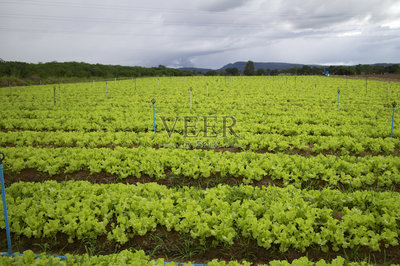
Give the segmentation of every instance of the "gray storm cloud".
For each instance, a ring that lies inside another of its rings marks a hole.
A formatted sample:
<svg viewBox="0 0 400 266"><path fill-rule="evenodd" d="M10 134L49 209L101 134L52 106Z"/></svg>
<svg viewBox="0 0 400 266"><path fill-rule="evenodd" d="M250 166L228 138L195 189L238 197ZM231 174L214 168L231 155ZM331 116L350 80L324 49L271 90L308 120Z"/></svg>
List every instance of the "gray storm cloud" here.
<svg viewBox="0 0 400 266"><path fill-rule="evenodd" d="M331 1L269 0L177 1L158 1L134 2L125 0L111 1L14 0L12 1L0 1L0 33L2 37L0 44L0 58L7 60L35 62L54 61L80 61L96 63L151 66L164 65L176 67L187 66L218 68L227 63L246 60L263 61L276 61L298 63L344 63L348 64L385 62L400 63L400 2L395 0L345 0Z"/></svg>
<svg viewBox="0 0 400 266"><path fill-rule="evenodd" d="M246 2L249 2L246 0L224 0L222 1L203 1L201 5L201 8L202 6L204 10L218 12L231 10L239 7L245 5Z"/></svg>

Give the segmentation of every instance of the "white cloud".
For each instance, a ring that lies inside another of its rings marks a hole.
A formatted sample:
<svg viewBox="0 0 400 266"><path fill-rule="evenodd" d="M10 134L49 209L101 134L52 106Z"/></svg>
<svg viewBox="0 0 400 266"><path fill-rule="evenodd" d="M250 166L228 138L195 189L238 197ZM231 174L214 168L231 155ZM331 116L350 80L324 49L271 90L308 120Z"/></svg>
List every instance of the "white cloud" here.
<svg viewBox="0 0 400 266"><path fill-rule="evenodd" d="M385 23L381 26L386 27L387 27L391 29L400 29L400 20L395 20L393 21L392 21Z"/></svg>
<svg viewBox="0 0 400 266"><path fill-rule="evenodd" d="M336 36L341 37L348 37L361 35L363 33L360 31L348 31L350 32L346 32L340 33Z"/></svg>
<svg viewBox="0 0 400 266"><path fill-rule="evenodd" d="M161 64L171 66L192 66L217 68L234 61L280 61L298 63L350 62L359 63L390 62L400 62L399 40L400 36L400 4L395 0L342 0L321 2L316 0L218 0L197 0L184 2L176 0L167 1L153 0L136 3L126 0L111 1L107 0L73 0L69 2L60 0L49 1L43 0L16 0L0 2L0 33L2 37L0 44L0 59L35 62L44 61L84 61L94 63L153 66Z"/></svg>

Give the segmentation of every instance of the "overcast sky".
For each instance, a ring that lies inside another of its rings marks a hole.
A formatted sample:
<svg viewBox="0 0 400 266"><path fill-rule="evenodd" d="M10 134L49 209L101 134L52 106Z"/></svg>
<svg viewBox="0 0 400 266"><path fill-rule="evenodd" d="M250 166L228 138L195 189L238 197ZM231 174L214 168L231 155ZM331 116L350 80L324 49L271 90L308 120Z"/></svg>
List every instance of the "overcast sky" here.
<svg viewBox="0 0 400 266"><path fill-rule="evenodd" d="M333 0L329 1L309 0L167 0L128 1L84 0L0 0L0 58L9 61L42 62L55 61L73 61L109 64L150 66L164 65L173 67L190 66L209 68L218 68L235 61L278 62L321 64L348 64L385 62L392 63L400 63L400 0Z"/></svg>

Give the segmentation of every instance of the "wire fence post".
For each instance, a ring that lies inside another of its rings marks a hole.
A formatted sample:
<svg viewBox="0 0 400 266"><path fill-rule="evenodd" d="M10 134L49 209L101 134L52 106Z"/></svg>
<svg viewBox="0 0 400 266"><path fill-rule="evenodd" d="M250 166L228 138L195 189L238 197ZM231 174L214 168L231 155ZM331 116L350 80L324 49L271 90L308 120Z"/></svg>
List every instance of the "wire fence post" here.
<svg viewBox="0 0 400 266"><path fill-rule="evenodd" d="M192 109L192 88L190 88L190 109Z"/></svg>
<svg viewBox="0 0 400 266"><path fill-rule="evenodd" d="M316 97L317 85L315 84L314 97L315 99Z"/></svg>
<svg viewBox="0 0 400 266"><path fill-rule="evenodd" d="M3 161L5 157L6 156L2 153L0 153L0 174L1 186L2 196L3 208L5 223L7 239L8 252L5 254L8 256L12 256L14 255L12 250L11 241L10 231L8 217L7 207L6 200L4 179L3 170Z"/></svg>
<svg viewBox="0 0 400 266"><path fill-rule="evenodd" d="M338 93L337 106L337 111L339 111L339 105L340 93L340 89L338 89Z"/></svg>
<svg viewBox="0 0 400 266"><path fill-rule="evenodd" d="M154 133L156 133L156 126L155 111L155 99L152 99L151 103L152 101L153 111L153 119Z"/></svg>
<svg viewBox="0 0 400 266"><path fill-rule="evenodd" d="M301 79L301 93L302 91L303 85L303 81Z"/></svg>
<svg viewBox="0 0 400 266"><path fill-rule="evenodd" d="M56 104L56 86L53 87L54 93L53 93L54 107Z"/></svg>
<svg viewBox="0 0 400 266"><path fill-rule="evenodd" d="M397 104L398 103L394 102L392 103L393 109L392 119L391 130L391 134L390 138L394 137L393 136L394 121L395 109L395 108Z"/></svg>

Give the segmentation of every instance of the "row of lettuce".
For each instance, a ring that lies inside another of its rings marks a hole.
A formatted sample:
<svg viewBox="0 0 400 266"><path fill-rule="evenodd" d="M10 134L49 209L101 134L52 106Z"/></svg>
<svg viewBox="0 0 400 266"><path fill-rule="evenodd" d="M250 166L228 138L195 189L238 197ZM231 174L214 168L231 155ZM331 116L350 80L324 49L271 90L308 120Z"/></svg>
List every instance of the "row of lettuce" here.
<svg viewBox="0 0 400 266"><path fill-rule="evenodd" d="M165 264L173 266L194 266L195 264L190 262L184 263L167 262L163 259L152 260L141 250L137 251L125 250L115 254L107 255L90 256L88 255L73 255L67 254L64 259L43 253L36 255L31 249L12 257L8 256L0 257L0 264L5 266L20 265L57 265L64 266L73 265L92 266L119 265L164 266ZM261 266L265 265L276 266L284 266L288 265L301 266L322 266L326 265L339 266L347 265L352 266L362 265L360 266L373 265L372 262L365 261L355 262L350 262L339 256L330 261L326 261L322 259L315 262L306 257L302 257L289 262L286 260L273 260L266 264L258 264ZM219 261L215 259L204 265L211 266L250 266L251 263L244 261L240 262L236 261Z"/></svg>
<svg viewBox="0 0 400 266"><path fill-rule="evenodd" d="M284 186L292 184L300 188L317 182L319 187L364 189L369 187L387 189L397 189L400 182L400 161L398 156L367 156L363 157L322 155L308 157L281 153L268 153L262 154L249 151L237 153L200 150L171 149L165 148L156 149L143 147L135 148L126 148L118 147L114 149L104 148L54 148L10 147L1 149L6 154L5 167L6 171L17 173L25 169L33 169L51 176L60 174L68 178L69 175L82 170L88 170L91 174L106 173L115 176L116 182L121 181L128 177L138 178L149 177L155 181L173 177L205 180L203 179L219 178L220 182L225 178L235 178L240 182L248 184L265 179L276 181Z"/></svg>
<svg viewBox="0 0 400 266"><path fill-rule="evenodd" d="M269 187L258 188L245 185L232 187L227 185L201 190L192 187L170 188L154 183L132 185L118 184L92 184L86 181L69 181L65 182L48 181L41 183L15 183L6 189L11 233L32 238L50 238L60 234L66 235L70 243L84 239L96 239L103 236L109 241L122 244L127 243L136 236L142 236L155 231L158 226L187 235L199 241L200 245L216 246L220 244L233 245L238 238L254 239L260 247L287 252L290 248L304 252L312 248L324 252L364 248L375 251L399 245L400 223L400 195L395 192L377 192L369 191L341 192L337 190L302 190L290 186L285 188ZM5 229L3 210L0 211L0 228Z"/></svg>
<svg viewBox="0 0 400 266"><path fill-rule="evenodd" d="M277 134L288 136L308 135L315 136L347 136L355 138L363 137L376 138L390 138L391 126L392 109L390 106L382 122L377 121L378 116L372 115L370 119L364 118L350 124L351 113L346 115L340 114L326 118L329 122L310 121L309 115L302 121L295 117L281 117L258 110L264 114L256 121L252 121L251 115L237 115L217 110L204 113L197 111L192 112L175 110L174 113L168 114L161 112L156 113L157 132L170 132L174 134L192 136L215 136L219 137L230 136L242 136L258 134ZM135 117L136 110L128 111L117 111L111 107L104 112L100 112L83 110L79 112L67 110L63 111L52 111L56 117L50 118L26 118L20 117L14 118L7 114L1 114L0 129L5 131L14 130L49 131L81 131L85 132L98 131L108 131L112 132L127 131L140 133L153 131L152 109L149 105L147 112L139 117ZM394 137L399 136L397 119L395 120ZM348 123L340 122L338 116ZM17 108L11 111L18 114ZM111 112L113 117L108 119ZM230 129L234 130L234 135Z"/></svg>
<svg viewBox="0 0 400 266"><path fill-rule="evenodd" d="M169 135L166 131L155 134L142 132L138 133L134 132L106 132L102 131L88 132L69 132L61 131L57 132L45 131L10 131L8 132L0 132L0 146L6 147L11 146L23 147L27 146L40 147L85 147L89 148L110 147L135 147L139 146L156 148L165 147L187 149L219 149L230 148L236 151L243 151L247 150L254 151L270 152L305 153L313 154L328 153L344 155L348 154L357 155L364 155L365 153L373 155L392 155L399 152L400 148L400 139L394 138L377 138L361 137L355 138L347 136L316 136L308 135L286 136L279 134L252 134L246 133L239 138L232 136L228 136L224 138L211 138L197 137L199 138L186 137L180 134L173 134Z"/></svg>

